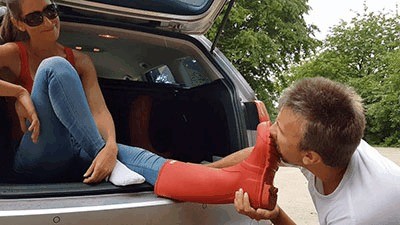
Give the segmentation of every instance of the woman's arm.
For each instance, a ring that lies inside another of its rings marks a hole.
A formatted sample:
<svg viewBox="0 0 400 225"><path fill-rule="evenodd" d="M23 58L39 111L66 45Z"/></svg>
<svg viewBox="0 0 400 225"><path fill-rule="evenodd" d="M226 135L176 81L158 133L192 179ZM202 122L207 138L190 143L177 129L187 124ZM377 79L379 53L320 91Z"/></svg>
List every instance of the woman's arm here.
<svg viewBox="0 0 400 225"><path fill-rule="evenodd" d="M16 108L22 132L26 132L28 130L32 132L31 137L33 142L37 143L40 131L40 125L38 117L34 106L29 93L26 89L21 86L10 83L1 79L5 78L4 74L0 74L0 96L14 97L17 99L16 104ZM17 74L17 70L19 72L20 68L20 64L19 55L17 47L15 43L7 43L0 46L0 70L3 71L5 69L12 72L13 74ZM29 128L26 127L25 119L31 122Z"/></svg>
<svg viewBox="0 0 400 225"><path fill-rule="evenodd" d="M81 76L83 87L94 119L100 133L106 143L105 147L101 150L94 160L89 168L84 175L85 179L84 180L85 183L96 183L100 182L108 176L110 175L115 165L118 151L116 142L115 127L112 117L107 107L98 83L96 71L90 57L80 52L74 52L77 64L76 65L78 72Z"/></svg>
<svg viewBox="0 0 400 225"><path fill-rule="evenodd" d="M19 74L20 70L20 63L19 50L16 44L11 42L12 43L8 43L1 45L0 46L0 79L5 80L11 82L17 79L17 75ZM4 75L3 72L7 72Z"/></svg>
<svg viewBox="0 0 400 225"><path fill-rule="evenodd" d="M17 110L21 128L22 131L25 132L28 130L32 132L31 136L33 143L37 143L40 131L40 124L35 108L31 99L30 95L26 89L21 86L17 85L1 80L0 81L0 96L14 97L17 99L16 106L16 110ZM28 129L25 123L25 119L29 119L30 125Z"/></svg>
<svg viewBox="0 0 400 225"><path fill-rule="evenodd" d="M26 91L26 89L19 85L16 85L0 79L0 96L14 97L18 98L21 95Z"/></svg>

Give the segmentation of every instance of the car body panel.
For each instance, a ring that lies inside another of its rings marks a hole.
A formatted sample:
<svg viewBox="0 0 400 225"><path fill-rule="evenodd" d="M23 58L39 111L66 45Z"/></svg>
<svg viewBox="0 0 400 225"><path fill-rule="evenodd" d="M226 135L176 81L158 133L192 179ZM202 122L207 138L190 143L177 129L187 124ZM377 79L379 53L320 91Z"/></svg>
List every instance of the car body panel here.
<svg viewBox="0 0 400 225"><path fill-rule="evenodd" d="M229 225L250 224L254 221L247 217L239 214L234 210L233 204L219 205L215 205L180 202L175 202L168 199L156 197L152 192L139 192L141 193L98 195L75 197L49 198L38 198L11 200L0 200L0 224L5 224L20 225L24 224L37 225L56 224L109 225L146 224L151 225L161 224L165 225L188 224L204 224ZM266 221L259 224L269 224Z"/></svg>

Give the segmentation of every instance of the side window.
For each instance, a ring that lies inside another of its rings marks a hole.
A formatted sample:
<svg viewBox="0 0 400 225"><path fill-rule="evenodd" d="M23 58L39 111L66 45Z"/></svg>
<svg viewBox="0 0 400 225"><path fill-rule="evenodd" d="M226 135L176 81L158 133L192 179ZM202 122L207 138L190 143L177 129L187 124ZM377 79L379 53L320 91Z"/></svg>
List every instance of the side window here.
<svg viewBox="0 0 400 225"><path fill-rule="evenodd" d="M164 65L160 65L147 71L143 77L143 81L154 83L174 84L186 88L190 88L202 85L211 82L207 75L205 71L200 64L196 59L190 56L186 56L173 60L173 62L170 66Z"/></svg>
<svg viewBox="0 0 400 225"><path fill-rule="evenodd" d="M174 64L175 70L176 68L177 73L175 76L175 78L182 86L189 87L189 88L198 86L211 82L211 81L208 77L205 71L200 64L196 59L190 56L185 57L181 58L175 60Z"/></svg>
<svg viewBox="0 0 400 225"><path fill-rule="evenodd" d="M164 65L162 65L152 69L145 73L144 77L144 81L145 80L149 82L156 83L173 84L177 84L175 80L173 75L168 66Z"/></svg>

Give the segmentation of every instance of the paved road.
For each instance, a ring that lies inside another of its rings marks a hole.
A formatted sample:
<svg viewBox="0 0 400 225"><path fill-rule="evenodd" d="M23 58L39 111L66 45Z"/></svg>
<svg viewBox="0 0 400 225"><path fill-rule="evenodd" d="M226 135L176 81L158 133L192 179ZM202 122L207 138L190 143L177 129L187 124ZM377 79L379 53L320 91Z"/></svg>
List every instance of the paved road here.
<svg viewBox="0 0 400 225"><path fill-rule="evenodd" d="M279 169L275 178L275 183L279 190L278 204L292 217L297 224L302 225L317 225L318 223L317 214L307 189L307 182L306 180L299 170L300 169L283 167ZM399 165L400 165L400 149L392 148L377 148L381 154L385 156Z"/></svg>

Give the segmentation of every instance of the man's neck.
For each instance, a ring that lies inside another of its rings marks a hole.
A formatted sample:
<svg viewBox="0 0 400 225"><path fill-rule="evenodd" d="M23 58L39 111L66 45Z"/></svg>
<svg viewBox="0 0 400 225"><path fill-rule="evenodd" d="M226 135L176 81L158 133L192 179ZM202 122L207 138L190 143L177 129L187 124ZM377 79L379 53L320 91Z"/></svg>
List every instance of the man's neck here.
<svg viewBox="0 0 400 225"><path fill-rule="evenodd" d="M321 164L319 164L312 168L306 168L311 172L318 178L322 181L323 189L323 194L327 195L333 193L339 185L346 171L346 168L335 168L331 167Z"/></svg>

